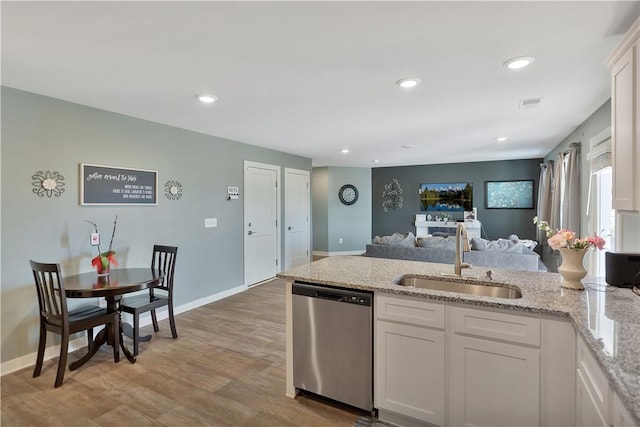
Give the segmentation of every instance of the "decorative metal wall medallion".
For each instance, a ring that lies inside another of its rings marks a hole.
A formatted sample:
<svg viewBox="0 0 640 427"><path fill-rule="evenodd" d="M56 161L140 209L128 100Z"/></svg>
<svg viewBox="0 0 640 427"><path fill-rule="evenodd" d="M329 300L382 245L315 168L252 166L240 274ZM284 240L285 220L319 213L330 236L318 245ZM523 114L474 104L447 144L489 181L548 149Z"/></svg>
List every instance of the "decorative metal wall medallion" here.
<svg viewBox="0 0 640 427"><path fill-rule="evenodd" d="M33 193L40 197L44 197L45 195L50 198L52 195L58 197L66 190L61 187L65 187L64 177L58 171L37 171L32 177L32 184L35 188L31 189Z"/></svg>
<svg viewBox="0 0 640 427"><path fill-rule="evenodd" d="M165 195L167 199L172 200L177 200L181 198L182 192L182 186L180 182L174 180L170 180L165 183L164 188Z"/></svg>
<svg viewBox="0 0 640 427"><path fill-rule="evenodd" d="M385 212L389 212L389 209L396 210L403 208L403 191L397 179L393 179L392 183L389 183L384 186L384 190L382 194L383 200L382 206Z"/></svg>

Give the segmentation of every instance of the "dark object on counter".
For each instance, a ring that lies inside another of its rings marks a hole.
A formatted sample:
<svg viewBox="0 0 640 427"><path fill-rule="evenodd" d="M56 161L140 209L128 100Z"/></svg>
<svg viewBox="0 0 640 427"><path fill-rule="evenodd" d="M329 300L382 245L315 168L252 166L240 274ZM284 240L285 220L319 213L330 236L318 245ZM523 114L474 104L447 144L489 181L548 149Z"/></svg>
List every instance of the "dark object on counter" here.
<svg viewBox="0 0 640 427"><path fill-rule="evenodd" d="M625 253L605 252L606 280L608 285L620 287L632 287L635 285L640 285L640 253Z"/></svg>

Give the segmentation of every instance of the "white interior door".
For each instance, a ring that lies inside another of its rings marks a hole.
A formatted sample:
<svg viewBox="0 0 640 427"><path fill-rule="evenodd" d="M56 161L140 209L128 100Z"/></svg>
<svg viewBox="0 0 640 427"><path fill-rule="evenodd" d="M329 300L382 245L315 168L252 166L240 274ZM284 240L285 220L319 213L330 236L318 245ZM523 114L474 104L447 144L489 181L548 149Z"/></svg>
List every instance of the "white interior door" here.
<svg viewBox="0 0 640 427"><path fill-rule="evenodd" d="M310 224L309 220L310 204L310 175L309 171L300 170L285 168L285 269L288 269L309 263L310 261Z"/></svg>
<svg viewBox="0 0 640 427"><path fill-rule="evenodd" d="M267 165L245 161L244 187L244 216L245 254L244 261L245 285L251 285L274 277L278 271L280 248L277 219L279 215L278 179L280 171L280 166Z"/></svg>

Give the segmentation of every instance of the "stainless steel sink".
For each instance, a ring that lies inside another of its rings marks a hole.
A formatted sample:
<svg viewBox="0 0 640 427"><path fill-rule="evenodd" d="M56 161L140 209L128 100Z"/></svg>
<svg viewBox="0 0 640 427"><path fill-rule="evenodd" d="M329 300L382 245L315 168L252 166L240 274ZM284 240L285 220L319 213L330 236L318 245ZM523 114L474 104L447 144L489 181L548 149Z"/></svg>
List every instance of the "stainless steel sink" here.
<svg viewBox="0 0 640 427"><path fill-rule="evenodd" d="M515 299L522 297L522 292L517 287L512 287L456 282L444 281L407 275L400 278L395 283L402 286L407 286L442 291L462 293L480 296L487 296L491 297Z"/></svg>

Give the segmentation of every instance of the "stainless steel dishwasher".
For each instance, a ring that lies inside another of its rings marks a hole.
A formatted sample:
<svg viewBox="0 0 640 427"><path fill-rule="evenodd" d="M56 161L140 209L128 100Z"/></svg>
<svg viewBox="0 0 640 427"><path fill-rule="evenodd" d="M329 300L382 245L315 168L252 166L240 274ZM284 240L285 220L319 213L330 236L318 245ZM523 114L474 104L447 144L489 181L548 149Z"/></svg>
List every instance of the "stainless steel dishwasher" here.
<svg viewBox="0 0 640 427"><path fill-rule="evenodd" d="M373 358L372 354L373 330L372 293L325 286L310 283L294 282L292 289L293 337L293 378L295 387L359 408L371 411L373 407Z"/></svg>

